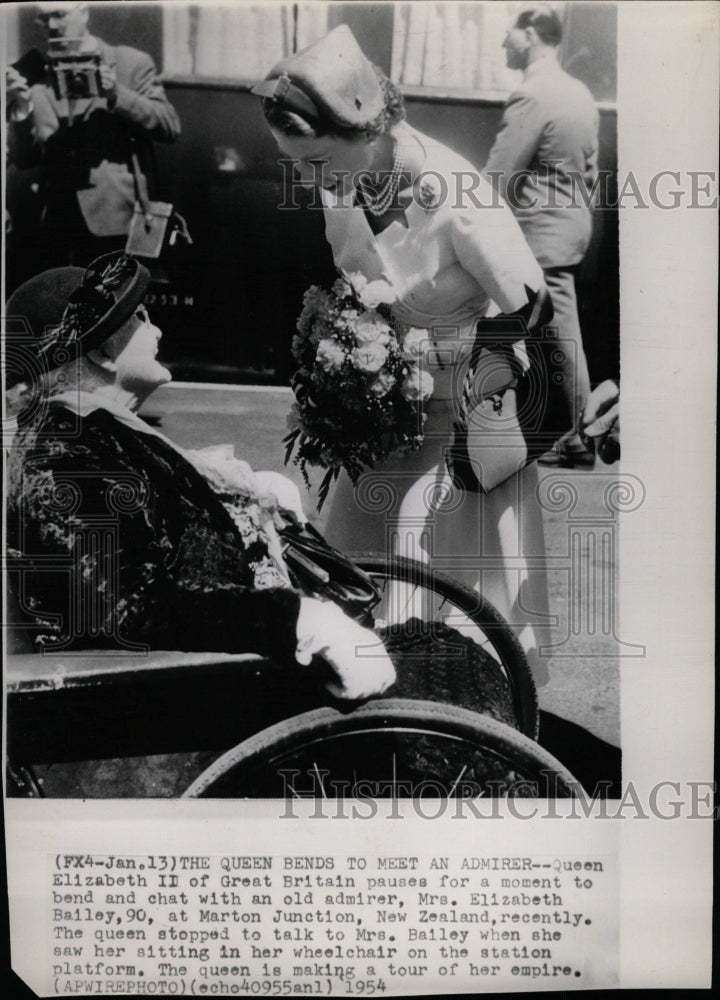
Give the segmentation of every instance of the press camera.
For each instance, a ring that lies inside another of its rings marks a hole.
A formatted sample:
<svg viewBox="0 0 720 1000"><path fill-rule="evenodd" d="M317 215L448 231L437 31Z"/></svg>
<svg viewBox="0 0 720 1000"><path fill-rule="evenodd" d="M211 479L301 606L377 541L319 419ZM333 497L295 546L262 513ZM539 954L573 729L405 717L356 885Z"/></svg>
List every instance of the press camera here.
<svg viewBox="0 0 720 1000"><path fill-rule="evenodd" d="M100 55L96 52L84 52L80 50L82 38L64 38L48 41L48 62L50 78L56 98L75 100L100 96L102 90L99 70L100 64Z"/></svg>

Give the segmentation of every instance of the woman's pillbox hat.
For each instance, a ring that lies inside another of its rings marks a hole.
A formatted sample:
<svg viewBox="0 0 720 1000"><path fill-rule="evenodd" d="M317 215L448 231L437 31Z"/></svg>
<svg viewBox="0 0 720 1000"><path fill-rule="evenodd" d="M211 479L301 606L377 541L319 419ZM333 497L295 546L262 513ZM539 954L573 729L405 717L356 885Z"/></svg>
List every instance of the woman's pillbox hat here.
<svg viewBox="0 0 720 1000"><path fill-rule="evenodd" d="M381 114L385 103L383 91L374 67L365 56L347 25L340 25L306 48L278 62L270 71L264 81L253 88L252 93L284 105L288 109L315 120L324 118L341 128L351 128L365 125Z"/></svg>
<svg viewBox="0 0 720 1000"><path fill-rule="evenodd" d="M134 258L120 251L100 256L85 269L70 267L55 268L34 276L13 292L6 305L6 327L9 337L9 350L6 354L6 389L22 382L33 381L42 374L100 345L125 324L144 299L150 280L149 271Z"/></svg>

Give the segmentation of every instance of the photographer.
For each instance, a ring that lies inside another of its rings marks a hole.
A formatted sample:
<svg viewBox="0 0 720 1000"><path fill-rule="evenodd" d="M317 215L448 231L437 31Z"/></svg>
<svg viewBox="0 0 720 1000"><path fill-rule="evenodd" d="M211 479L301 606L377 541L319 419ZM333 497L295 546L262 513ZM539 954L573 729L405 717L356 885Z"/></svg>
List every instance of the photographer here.
<svg viewBox="0 0 720 1000"><path fill-rule="evenodd" d="M42 204L42 233L34 269L65 264L84 265L100 253L124 247L137 193L153 197L154 167L152 141L173 142L181 132L178 116L167 99L151 57L140 50L126 46L112 46L89 33L87 4L39 3L37 21L46 33L48 45L47 61L34 49L7 71L6 82L10 159L20 169L39 166Z"/></svg>

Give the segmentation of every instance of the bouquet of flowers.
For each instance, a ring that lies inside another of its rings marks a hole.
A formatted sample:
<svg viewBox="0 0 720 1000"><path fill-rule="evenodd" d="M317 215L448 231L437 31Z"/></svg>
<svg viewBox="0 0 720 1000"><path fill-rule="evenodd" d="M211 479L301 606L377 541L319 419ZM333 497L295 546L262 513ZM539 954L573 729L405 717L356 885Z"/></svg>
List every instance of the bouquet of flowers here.
<svg viewBox="0 0 720 1000"><path fill-rule="evenodd" d="M362 275L341 274L329 292L314 285L307 290L291 350L299 366L291 381L295 398L288 420L286 464L295 451L294 463L300 467L308 487L307 464L327 469L318 491L318 510L323 506L331 484L344 467L354 484L364 469L400 450L415 450L422 444L423 404L433 392L433 379L421 366L423 343L428 337L427 331L408 327L393 318L389 307L396 297L390 284L383 280L368 282Z"/></svg>

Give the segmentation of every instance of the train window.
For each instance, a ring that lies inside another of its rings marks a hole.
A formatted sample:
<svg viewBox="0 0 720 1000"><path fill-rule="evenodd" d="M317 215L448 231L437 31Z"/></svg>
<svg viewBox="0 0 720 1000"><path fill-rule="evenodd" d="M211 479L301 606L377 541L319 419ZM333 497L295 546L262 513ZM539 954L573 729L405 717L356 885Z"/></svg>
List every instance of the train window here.
<svg viewBox="0 0 720 1000"><path fill-rule="evenodd" d="M502 100L519 83L520 72L507 69L502 44L508 26L528 3L491 1L468 3L415 3L236 4L232 6L209 4L171 4L163 7L164 70L168 75L252 81L263 77L270 67L281 58L308 45L339 23L348 23L367 55L406 90L418 90L428 95L446 93ZM563 21L563 40L559 56L566 70L584 81L598 101L612 102L616 97L616 4L612 2L567 2L551 4Z"/></svg>
<svg viewBox="0 0 720 1000"><path fill-rule="evenodd" d="M327 32L329 5L301 4L250 4L240 3L229 6L210 4L175 4L163 7L164 72L169 75L255 79L262 78L273 64L285 56L304 47Z"/></svg>

